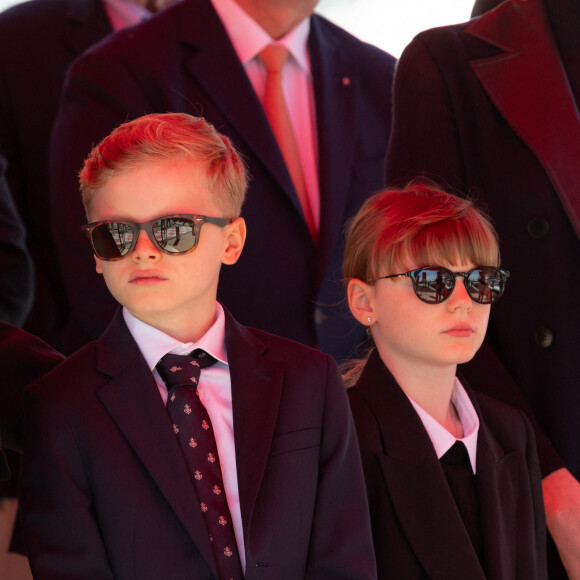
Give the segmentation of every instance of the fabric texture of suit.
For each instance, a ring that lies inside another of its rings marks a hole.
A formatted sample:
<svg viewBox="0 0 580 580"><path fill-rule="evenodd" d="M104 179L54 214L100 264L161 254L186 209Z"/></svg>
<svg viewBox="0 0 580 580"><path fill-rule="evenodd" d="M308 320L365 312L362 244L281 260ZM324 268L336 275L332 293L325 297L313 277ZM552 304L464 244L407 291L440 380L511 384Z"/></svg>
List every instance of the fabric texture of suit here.
<svg viewBox="0 0 580 580"><path fill-rule="evenodd" d="M533 432L529 423L521 412L485 396L476 395L462 382L476 409L480 422L477 447L476 483L480 511L484 572L473 547L428 434L408 398L374 351L356 385L348 391L361 452L369 502L379 579L433 579L468 578L472 580L527 580L546 578L545 543L545 524L539 468Z"/></svg>
<svg viewBox="0 0 580 580"><path fill-rule="evenodd" d="M49 218L48 163L50 133L55 119L66 71L72 61L89 47L112 31L101 0L32 0L9 8L0 14L0 153L8 159L8 183L27 230L27 244L35 265L35 303L24 328L58 347L65 319L66 307L63 285Z"/></svg>
<svg viewBox="0 0 580 580"><path fill-rule="evenodd" d="M5 177L6 163L0 154L0 266L2 270L2 276L0 280L0 320L20 326L24 321L31 307L33 295L33 274L31 258L26 247L24 227L7 184Z"/></svg>
<svg viewBox="0 0 580 580"><path fill-rule="evenodd" d="M576 347L580 342L580 305L576 290L580 285L580 218L572 207L580 186L577 164L580 154L580 118L540 0L510 0L471 22L423 32L412 41L399 60L394 90L394 126L387 164L388 180L395 184L417 175L425 175L481 202L489 212L498 231L503 264L512 273L504 296L492 310L487 339L521 388L538 421L576 478L580 477L580 390L578 386L580 363Z"/></svg>
<svg viewBox="0 0 580 580"><path fill-rule="evenodd" d="M21 451L23 442L22 425L24 390L27 385L52 369L60 363L64 357L40 339L12 325L0 322L0 370L2 378L0 382L0 457L4 455L3 446L13 451ZM0 496L7 495L16 495L16 481L13 482L0 486ZM15 472L17 466L16 453L9 456ZM0 474L3 470L1 458L0 461ZM8 476L7 470L3 475Z"/></svg>
<svg viewBox="0 0 580 580"><path fill-rule="evenodd" d="M73 344L98 336L114 310L114 303L94 271L90 251L78 228L84 220L76 176L89 149L122 122L152 112L182 112L205 117L217 130L231 138L247 163L251 179L242 214L249 228L244 252L236 266L223 268L218 297L242 323L297 340L311 346L315 345L339 358L349 356L362 336L344 307L341 266L344 243L343 226L370 194L384 185L384 167L391 117L390 100L394 58L375 47L365 44L318 15L312 16L309 42L317 120L321 201L321 224L318 245L311 238L293 185L262 107L226 33L209 0L185 0L135 28L121 31L86 53L71 68L52 139L51 203L53 219L64 225L66 234L60 241L59 252L72 311L71 334Z"/></svg>
<svg viewBox="0 0 580 580"><path fill-rule="evenodd" d="M209 579L218 577L207 530L180 448L155 381L119 311L101 338L69 357L63 365L30 387L21 491L23 526L35 578L106 579ZM245 579L295 580L305 578L353 579L376 578L364 483L353 423L341 378L332 357L287 340L241 326L226 312L226 343L230 370L238 484L247 563Z"/></svg>

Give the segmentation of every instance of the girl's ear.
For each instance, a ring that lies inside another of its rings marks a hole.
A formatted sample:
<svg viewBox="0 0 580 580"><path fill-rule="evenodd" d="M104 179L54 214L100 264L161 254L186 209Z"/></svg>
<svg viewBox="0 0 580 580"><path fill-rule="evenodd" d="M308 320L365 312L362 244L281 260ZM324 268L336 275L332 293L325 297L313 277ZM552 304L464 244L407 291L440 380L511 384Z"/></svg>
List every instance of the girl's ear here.
<svg viewBox="0 0 580 580"><path fill-rule="evenodd" d="M350 309L354 317L362 324L369 327L374 321L373 297L374 287L361 280L356 278L349 281L347 289L347 296Z"/></svg>

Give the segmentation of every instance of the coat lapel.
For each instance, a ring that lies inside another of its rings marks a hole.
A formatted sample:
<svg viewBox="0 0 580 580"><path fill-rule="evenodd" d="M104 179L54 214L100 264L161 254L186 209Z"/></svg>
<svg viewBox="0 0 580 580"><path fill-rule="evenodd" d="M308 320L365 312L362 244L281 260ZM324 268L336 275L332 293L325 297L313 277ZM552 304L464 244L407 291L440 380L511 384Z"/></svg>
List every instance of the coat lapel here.
<svg viewBox="0 0 580 580"><path fill-rule="evenodd" d="M98 397L123 435L190 535L216 577L218 577L214 556L201 510L197 509L198 500L177 440L173 432L155 381L128 329L119 310L112 322L99 341L98 352L98 370L112 379L98 392ZM151 425L165 425L167 429L151 429Z"/></svg>
<svg viewBox="0 0 580 580"><path fill-rule="evenodd" d="M90 47L98 42L113 31L109 20L104 8L103 3L99 0L68 0L66 7L67 33L65 40L71 50L72 55L75 57L79 55Z"/></svg>
<svg viewBox="0 0 580 580"><path fill-rule="evenodd" d="M580 117L544 11L540 0L516 0L506 3L469 24L465 31L503 50L498 56L471 61L472 68L496 107L515 132L526 144L544 167L567 213L576 233L580 238L580 187L577 172L577 164L580 157Z"/></svg>
<svg viewBox="0 0 580 580"><path fill-rule="evenodd" d="M329 260L342 233L345 207L351 182L356 142L353 136L353 127L357 127L356 105L360 88L356 63L352 62L350 54L346 53L338 43L337 39L327 32L320 17L315 14L311 19L311 29L309 42L316 109L319 158L319 175L322 219L318 241L321 261L320 274L324 273Z"/></svg>
<svg viewBox="0 0 580 580"><path fill-rule="evenodd" d="M472 395L472 400L480 418L480 428L478 436L477 459L477 475L481 526L483 537L485 567L489 580L515 578L517 574L515 557L516 551L515 544L518 516L516 510L518 502L518 492L516 485L520 459L516 452L505 454L481 418L481 414L477 404Z"/></svg>
<svg viewBox="0 0 580 580"><path fill-rule="evenodd" d="M227 122L227 127L216 126L218 130L226 132L240 148L242 143L253 153L253 157L263 165L266 170L274 179L295 207L298 212L302 213L301 207L278 145L260 102L235 51L219 17L208 0L185 0L181 13L183 17L180 27L180 41L187 48L184 54L184 65L194 81L202 86L205 92ZM199 113L205 115L204 111Z"/></svg>
<svg viewBox="0 0 580 580"><path fill-rule="evenodd" d="M283 368L277 364L266 361L262 355L267 347L247 329L235 321L226 310L226 341L232 386L232 398L238 483L244 533L248 534L250 523L256 500L265 470L274 433L282 389L284 373Z"/></svg>
<svg viewBox="0 0 580 580"><path fill-rule="evenodd" d="M402 530L417 557L429 576L433 578L452 578L463 577L478 580L484 580L485 576L462 520L428 435L408 399L384 365L376 351L371 356L357 386L374 411L381 429L384 454L378 457L381 466L386 488Z"/></svg>

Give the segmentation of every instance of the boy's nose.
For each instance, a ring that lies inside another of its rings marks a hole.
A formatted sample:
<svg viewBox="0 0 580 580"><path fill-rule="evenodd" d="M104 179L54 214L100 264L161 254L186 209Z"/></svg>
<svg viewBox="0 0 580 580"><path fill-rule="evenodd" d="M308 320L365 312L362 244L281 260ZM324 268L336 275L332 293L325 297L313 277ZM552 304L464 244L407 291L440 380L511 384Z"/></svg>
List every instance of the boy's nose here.
<svg viewBox="0 0 580 580"><path fill-rule="evenodd" d="M145 230L140 230L137 241L131 257L136 261L147 260L155 260L161 258L161 253L159 249L152 241Z"/></svg>

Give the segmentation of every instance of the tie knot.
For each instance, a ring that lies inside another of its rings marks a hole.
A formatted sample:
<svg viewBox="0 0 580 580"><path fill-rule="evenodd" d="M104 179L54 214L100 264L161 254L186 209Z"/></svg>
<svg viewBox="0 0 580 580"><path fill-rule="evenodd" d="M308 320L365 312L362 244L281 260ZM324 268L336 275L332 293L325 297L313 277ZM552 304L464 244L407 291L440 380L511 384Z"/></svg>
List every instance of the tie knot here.
<svg viewBox="0 0 580 580"><path fill-rule="evenodd" d="M276 44L270 44L259 53L259 57L266 69L268 73L280 73L290 54L288 50L285 46Z"/></svg>
<svg viewBox="0 0 580 580"><path fill-rule="evenodd" d="M466 447L463 442L457 440L441 458L440 461L448 465L466 465L471 466L468 452Z"/></svg>
<svg viewBox="0 0 580 580"><path fill-rule="evenodd" d="M217 362L216 359L201 349L197 349L187 356L168 354L163 357L159 362L156 367L160 375L166 384L168 391L179 386L191 386L196 387L199 380L200 372L202 368L206 368Z"/></svg>

